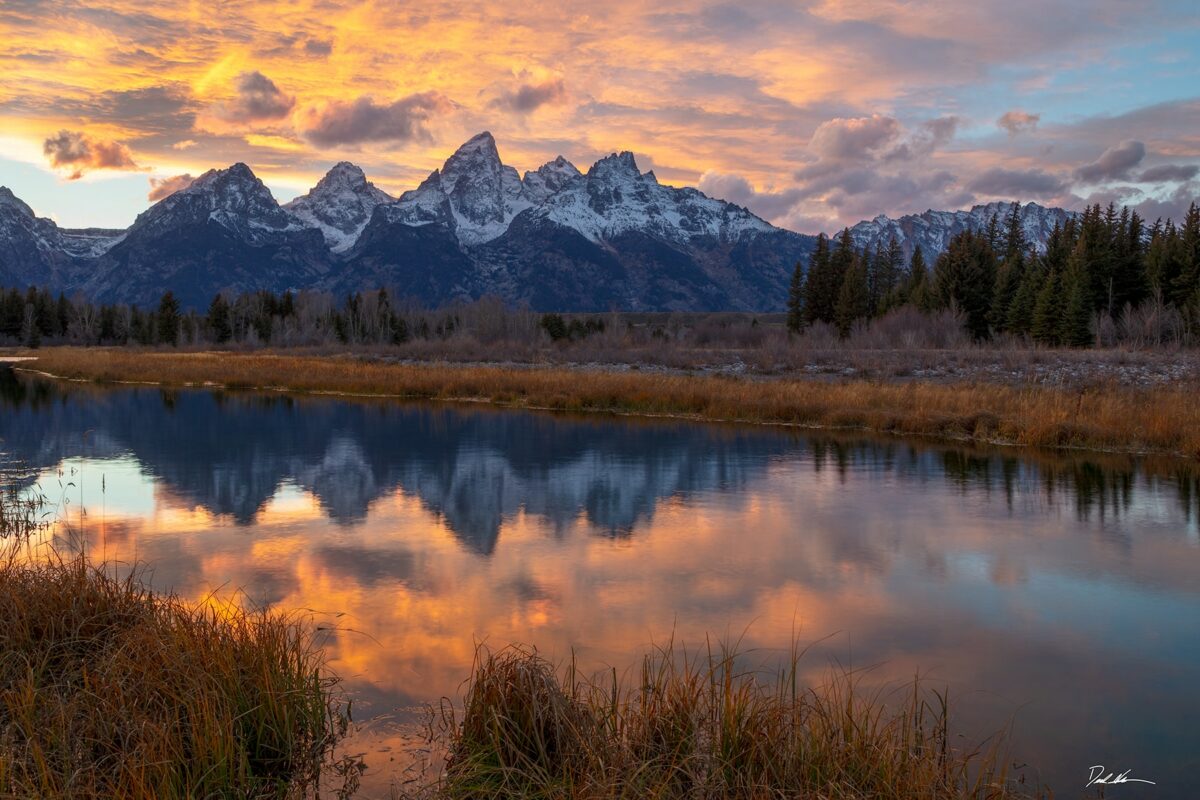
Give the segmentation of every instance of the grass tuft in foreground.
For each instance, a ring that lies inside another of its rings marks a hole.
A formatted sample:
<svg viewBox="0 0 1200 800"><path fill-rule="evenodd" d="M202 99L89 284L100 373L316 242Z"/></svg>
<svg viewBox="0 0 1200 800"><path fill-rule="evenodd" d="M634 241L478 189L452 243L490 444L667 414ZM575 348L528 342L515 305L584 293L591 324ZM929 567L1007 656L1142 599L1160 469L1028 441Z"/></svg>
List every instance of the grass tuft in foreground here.
<svg viewBox="0 0 1200 800"><path fill-rule="evenodd" d="M739 670L737 656L729 651L700 658L679 658L670 646L646 658L637 681L581 680L573 665L561 674L534 651L511 647L497 652L479 651L460 722L446 711L441 729L448 755L443 775L423 793L436 798L761 798L986 800L1026 796L1002 769L999 736L987 748L964 750L950 740L946 696L924 692L916 682L898 709L882 693L862 693L853 675L835 672L824 687L801 688L795 652L788 668L771 679Z"/></svg>
<svg viewBox="0 0 1200 800"><path fill-rule="evenodd" d="M52 798L134 798L297 797L316 786L336 740L347 729L348 715L334 695L336 681L326 674L319 651L305 626L288 617L212 603L195 604L147 590L136 575L120 579L81 558L53 557L34 562L10 557L0 564L0 796Z"/></svg>

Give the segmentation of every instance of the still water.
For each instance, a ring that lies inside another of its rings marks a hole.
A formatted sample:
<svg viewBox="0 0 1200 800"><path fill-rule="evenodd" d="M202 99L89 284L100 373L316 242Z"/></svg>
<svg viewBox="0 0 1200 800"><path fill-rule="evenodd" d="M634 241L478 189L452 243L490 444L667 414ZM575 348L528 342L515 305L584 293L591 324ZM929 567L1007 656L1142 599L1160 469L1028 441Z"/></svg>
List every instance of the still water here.
<svg viewBox="0 0 1200 800"><path fill-rule="evenodd" d="M739 639L747 657L768 666L796 641L813 645L802 662L815 681L834 663L868 670L869 683L900 685L917 673L950 692L957 728L974 740L1011 724L1013 759L1063 797L1079 797L1094 763L1157 782L1113 787L1110 798L1192 798L1200 792L1200 484L1187 465L1080 455L1069 457L955 449L912 442L840 438L769 429L315 398L150 389L101 389L29 379L0 370L0 471L28 487L38 486L83 535L93 555L149 564L153 585L195 598L232 590L282 609L310 609L337 626L326 638L330 661L356 699L357 740L369 767L364 797L382 795L410 758L402 752L423 704L458 695L478 643L530 643L555 660L575 653L582 666L629 668L655 643Z"/></svg>

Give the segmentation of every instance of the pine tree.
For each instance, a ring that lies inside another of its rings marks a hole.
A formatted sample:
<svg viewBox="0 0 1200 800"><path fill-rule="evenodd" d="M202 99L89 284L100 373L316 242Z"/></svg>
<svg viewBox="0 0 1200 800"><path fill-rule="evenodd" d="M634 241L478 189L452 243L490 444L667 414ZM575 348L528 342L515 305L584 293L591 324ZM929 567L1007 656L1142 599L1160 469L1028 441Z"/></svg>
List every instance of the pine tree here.
<svg viewBox="0 0 1200 800"><path fill-rule="evenodd" d="M787 328L790 333L798 333L804 328L806 323L805 316L804 299L805 277L802 263L798 260L793 270L787 302Z"/></svg>
<svg viewBox="0 0 1200 800"><path fill-rule="evenodd" d="M212 301L206 316L206 326L213 341L218 344L225 344L233 337L233 332L229 304L221 294L217 294Z"/></svg>
<svg viewBox="0 0 1200 800"><path fill-rule="evenodd" d="M1034 309L1031 332L1034 339L1039 343L1054 346L1060 343L1061 324L1065 307L1062 291L1062 280L1058 270L1052 269L1047 275L1038 294Z"/></svg>
<svg viewBox="0 0 1200 800"><path fill-rule="evenodd" d="M922 250L919 245L914 248L910 259L909 272L905 287L906 302L910 303L923 312L930 312L934 306L934 297L929 284L929 276Z"/></svg>
<svg viewBox="0 0 1200 800"><path fill-rule="evenodd" d="M831 255L829 242L824 234L820 234L814 251L810 259L804 287L804 318L807 325L820 321L832 322L837 289L833 287L834 278L832 272Z"/></svg>
<svg viewBox="0 0 1200 800"><path fill-rule="evenodd" d="M968 230L956 235L949 244L947 250L940 255L935 265L933 284L935 296L939 307L955 306L965 314L967 329L976 340L988 337L989 315L996 278L996 258L987 235L980 235Z"/></svg>
<svg viewBox="0 0 1200 800"><path fill-rule="evenodd" d="M1091 324L1092 310L1090 296L1087 254L1087 242L1081 238L1068 263L1068 267L1062 284L1063 309L1058 338L1059 342L1070 347L1088 347L1093 341Z"/></svg>
<svg viewBox="0 0 1200 800"><path fill-rule="evenodd" d="M1177 266L1170 285L1171 292L1170 296L1171 300L1184 316L1192 333L1200 329L1200 248L1200 206L1193 202L1189 208L1174 248L1174 261Z"/></svg>
<svg viewBox="0 0 1200 800"><path fill-rule="evenodd" d="M856 321L867 318L870 314L870 289L865 258L854 258L846 270L839 292L835 315L835 320L839 335L843 338L848 337Z"/></svg>
<svg viewBox="0 0 1200 800"><path fill-rule="evenodd" d="M157 338L160 343L177 346L180 332L180 305L171 291L167 291L161 298L157 315Z"/></svg>
<svg viewBox="0 0 1200 800"><path fill-rule="evenodd" d="M1024 269L1017 289L1009 306L1004 329L1019 336L1029 336L1032 332L1035 308L1044 278L1044 274L1037 260L1033 258Z"/></svg>

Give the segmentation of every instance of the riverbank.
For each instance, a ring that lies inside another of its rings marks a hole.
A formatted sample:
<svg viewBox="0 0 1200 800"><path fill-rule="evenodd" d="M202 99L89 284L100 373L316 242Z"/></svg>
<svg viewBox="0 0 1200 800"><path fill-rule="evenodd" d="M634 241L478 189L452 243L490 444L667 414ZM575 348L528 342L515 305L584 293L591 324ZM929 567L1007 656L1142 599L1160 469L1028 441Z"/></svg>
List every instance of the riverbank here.
<svg viewBox="0 0 1200 800"><path fill-rule="evenodd" d="M199 386L491 403L509 407L669 416L706 420L791 425L1024 446L1175 455L1200 459L1200 410L1194 386L1183 382L1131 387L1113 379L1080 386L1020 385L982 380L949 380L776 377L769 378L653 371L553 367L397 363L356 355L317 355L270 352L201 352L63 347L13 353L38 358L13 367L74 380L141 383L171 387Z"/></svg>

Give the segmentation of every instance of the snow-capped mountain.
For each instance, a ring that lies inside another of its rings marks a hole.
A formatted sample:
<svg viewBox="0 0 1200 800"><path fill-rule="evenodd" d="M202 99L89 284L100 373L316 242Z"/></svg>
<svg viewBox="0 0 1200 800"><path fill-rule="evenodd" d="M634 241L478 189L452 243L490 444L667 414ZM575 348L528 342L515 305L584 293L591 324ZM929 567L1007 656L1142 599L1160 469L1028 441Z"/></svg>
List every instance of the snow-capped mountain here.
<svg viewBox="0 0 1200 800"><path fill-rule="evenodd" d="M987 227L993 217L997 218L1002 230L1012 208L1012 202L994 202L984 205L976 205L968 211L939 211L929 210L923 213L906 215L895 219L882 215L870 220L860 222L851 228L851 236L857 247L874 249L878 245L886 246L893 237L900 244L907 259L918 245L928 260L945 250L954 236L966 230L981 230ZM1047 208L1034 203L1021 205L1020 215L1026 240L1039 252L1044 252L1046 242L1055 226L1065 223L1074 214L1058 208Z"/></svg>
<svg viewBox="0 0 1200 800"><path fill-rule="evenodd" d="M0 286L23 286L35 284L60 286L69 284L79 278L79 260L97 257L112 247L125 232L102 229L62 229L52 220L36 216L32 208L18 198L6 187L0 185Z"/></svg>
<svg viewBox="0 0 1200 800"><path fill-rule="evenodd" d="M446 160L442 168L433 172L417 189L403 194L392 212L391 219L405 224L420 225L435 221L446 221L454 230L459 241L467 247L490 241L503 233L517 214L535 205L516 170L502 163L493 136L486 131L471 138Z"/></svg>
<svg viewBox="0 0 1200 800"><path fill-rule="evenodd" d="M339 162L307 193L282 207L245 163L210 172L144 211L127 231L67 230L39 217L10 191L0 187L0 286L36 285L67 292L81 291L100 300L154 304L168 288L188 307L204 307L218 291L312 289L342 294L382 287L432 306L491 294L539 310L781 310L795 263L805 263L816 238L777 228L740 206L704 195L699 190L661 185L653 172L641 172L631 152L602 157L583 174L562 155L523 176L502 161L492 134L483 132L467 141L417 187L394 199L371 184L357 165ZM851 228L856 246L871 247L895 237L907 254L919 245L931 260L962 230L985 227L994 214L1003 220L1011 205L997 202L965 211L933 211L891 219L881 216ZM1028 204L1020 210L1027 238L1038 249L1069 212Z"/></svg>
<svg viewBox="0 0 1200 800"><path fill-rule="evenodd" d="M337 164L306 194L296 198L282 207L306 226L320 229L333 252L340 252L352 246L369 220L375 208L379 205L394 202L394 198L376 187L367 180L361 168L346 161Z"/></svg>
<svg viewBox="0 0 1200 800"><path fill-rule="evenodd" d="M527 171L522 179L526 195L536 204L540 204L557 192L564 188L572 181L580 177L582 173L569 161L559 154L554 160L543 165L535 171Z"/></svg>
<svg viewBox="0 0 1200 800"><path fill-rule="evenodd" d="M330 253L321 232L283 210L266 187L245 164L237 163L226 169L207 171L189 186L166 197L139 215L124 237L100 257L79 289L100 300L153 304L170 288L186 306L204 308L218 291L283 290L315 285L330 268Z"/></svg>
<svg viewBox="0 0 1200 800"><path fill-rule="evenodd" d="M631 151L604 157L591 167L584 179L567 182L559 191L552 194L533 214L577 231L593 242L600 242L630 231L637 231L682 244L703 236L720 241L732 241L747 233L766 233L777 229L744 208L727 202L710 198L693 188L674 188L659 184L653 172L641 173Z"/></svg>

